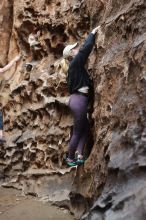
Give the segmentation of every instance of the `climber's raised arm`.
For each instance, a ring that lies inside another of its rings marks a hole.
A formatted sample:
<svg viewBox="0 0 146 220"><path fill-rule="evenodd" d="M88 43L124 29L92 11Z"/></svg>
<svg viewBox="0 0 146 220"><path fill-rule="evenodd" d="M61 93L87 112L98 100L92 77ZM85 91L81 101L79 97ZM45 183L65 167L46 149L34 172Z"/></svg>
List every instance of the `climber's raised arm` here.
<svg viewBox="0 0 146 220"><path fill-rule="evenodd" d="M5 66L2 68L0 68L0 73L2 73L6 71L11 68L11 66L19 60L20 60L21 56L20 54L18 55L11 61Z"/></svg>
<svg viewBox="0 0 146 220"><path fill-rule="evenodd" d="M79 62L80 60L80 64L83 64L84 65L90 54L95 43L95 34L99 32L101 28L100 27L99 25L98 27L94 28L88 36L84 44L80 50L79 51L77 55L75 56L74 61L75 63L75 61Z"/></svg>
<svg viewBox="0 0 146 220"><path fill-rule="evenodd" d="M95 34L98 32L100 32L101 28L99 25L98 27L94 28L90 33L84 43L82 47L80 48L78 47L78 43L74 43L76 44L66 46L63 52L64 59L65 58L70 57L74 57L73 64L74 66L76 62L79 65L84 65L86 63L87 59L89 56L91 52L95 42Z"/></svg>

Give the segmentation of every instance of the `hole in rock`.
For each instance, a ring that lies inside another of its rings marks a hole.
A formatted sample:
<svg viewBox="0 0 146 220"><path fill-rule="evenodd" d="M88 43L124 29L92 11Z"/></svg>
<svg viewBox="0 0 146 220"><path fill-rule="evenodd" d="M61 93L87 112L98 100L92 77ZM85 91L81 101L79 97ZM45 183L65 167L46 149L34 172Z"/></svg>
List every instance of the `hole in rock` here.
<svg viewBox="0 0 146 220"><path fill-rule="evenodd" d="M32 17L37 17L38 13L39 12L37 12L32 8L26 8L25 11L28 12L34 16Z"/></svg>
<svg viewBox="0 0 146 220"><path fill-rule="evenodd" d="M109 103L107 106L107 111L111 112L112 108L112 107Z"/></svg>
<svg viewBox="0 0 146 220"><path fill-rule="evenodd" d="M45 0L45 4L49 4L52 3L52 0Z"/></svg>
<svg viewBox="0 0 146 220"><path fill-rule="evenodd" d="M56 4L56 6L60 6L61 4L61 2L59 0Z"/></svg>
<svg viewBox="0 0 146 220"><path fill-rule="evenodd" d="M58 155L53 155L55 156L51 158L51 159L54 164L58 164L59 160L58 159Z"/></svg>

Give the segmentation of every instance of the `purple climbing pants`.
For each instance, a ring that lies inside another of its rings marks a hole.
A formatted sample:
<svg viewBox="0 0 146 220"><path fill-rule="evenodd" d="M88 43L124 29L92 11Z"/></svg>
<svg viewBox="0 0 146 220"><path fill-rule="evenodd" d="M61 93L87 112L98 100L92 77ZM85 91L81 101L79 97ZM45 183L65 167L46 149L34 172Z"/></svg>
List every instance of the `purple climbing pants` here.
<svg viewBox="0 0 146 220"><path fill-rule="evenodd" d="M73 114L74 122L73 131L69 146L69 156L68 154L69 159L74 159L75 157L75 152L78 151L82 156L84 146L87 140L89 133L89 122L87 116L88 99L89 98L85 96L80 94L72 94L69 101L69 106Z"/></svg>

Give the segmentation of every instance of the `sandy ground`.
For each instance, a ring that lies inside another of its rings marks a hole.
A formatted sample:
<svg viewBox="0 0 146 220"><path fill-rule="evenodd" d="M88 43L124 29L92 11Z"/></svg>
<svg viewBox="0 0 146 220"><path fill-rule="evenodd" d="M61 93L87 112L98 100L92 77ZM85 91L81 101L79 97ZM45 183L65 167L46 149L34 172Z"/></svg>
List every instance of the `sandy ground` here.
<svg viewBox="0 0 146 220"><path fill-rule="evenodd" d="M39 202L36 198L29 196L22 196L20 191L15 190L10 188L8 189L0 187L0 220L74 220L73 216L71 216L67 210L63 210L54 206L52 206L48 203L44 203L40 201Z"/></svg>

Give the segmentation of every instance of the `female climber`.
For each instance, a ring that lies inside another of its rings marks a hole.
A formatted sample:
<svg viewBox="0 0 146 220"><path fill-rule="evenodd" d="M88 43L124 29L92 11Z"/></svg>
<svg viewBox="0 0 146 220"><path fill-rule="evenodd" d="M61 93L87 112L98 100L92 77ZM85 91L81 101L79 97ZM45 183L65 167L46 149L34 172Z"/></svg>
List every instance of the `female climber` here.
<svg viewBox="0 0 146 220"><path fill-rule="evenodd" d="M64 60L62 64L64 71L67 71L67 82L70 95L69 106L73 115L74 120L73 131L70 141L69 146L68 156L66 160L66 161L69 166L73 166L80 165L84 163L83 154L83 149L88 137L89 133L89 122L87 116L87 109L89 101L89 93L93 86L89 75L86 69L85 70L85 65L87 61L87 59L92 50L94 44L95 38L95 34L100 31L100 26L99 26L92 30L92 31L89 35L84 44L82 48L80 50L77 43L70 45L66 46L63 51L63 54Z"/></svg>
<svg viewBox="0 0 146 220"><path fill-rule="evenodd" d="M16 57L5 66L2 68L0 68L0 74L3 73L9 69L10 69L12 65L16 63L21 57L21 55L17 55ZM1 142L4 141L3 136L3 115L1 110L0 113L0 140Z"/></svg>

